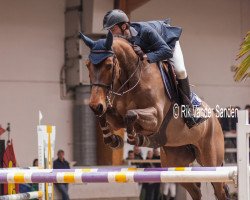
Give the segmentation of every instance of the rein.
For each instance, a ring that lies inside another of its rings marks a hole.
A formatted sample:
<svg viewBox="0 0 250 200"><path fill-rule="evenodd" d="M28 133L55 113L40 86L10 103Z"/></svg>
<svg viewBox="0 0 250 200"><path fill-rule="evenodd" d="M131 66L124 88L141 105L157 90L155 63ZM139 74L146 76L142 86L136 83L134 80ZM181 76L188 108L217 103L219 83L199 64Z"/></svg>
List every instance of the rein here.
<svg viewBox="0 0 250 200"><path fill-rule="evenodd" d="M135 70L130 76L117 91L118 92L111 91L111 93L118 96L122 96L127 93L133 90L139 83L140 82L142 69L140 63L140 59L138 56L137 66ZM138 70L140 67L140 72L138 80L132 87L123 92L120 92L123 87L130 81Z"/></svg>

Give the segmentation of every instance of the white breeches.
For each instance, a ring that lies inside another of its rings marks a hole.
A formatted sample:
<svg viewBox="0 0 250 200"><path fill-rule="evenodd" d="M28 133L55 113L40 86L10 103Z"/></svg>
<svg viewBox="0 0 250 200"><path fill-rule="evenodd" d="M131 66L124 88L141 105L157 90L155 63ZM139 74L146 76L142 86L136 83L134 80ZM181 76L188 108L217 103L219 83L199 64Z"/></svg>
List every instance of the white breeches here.
<svg viewBox="0 0 250 200"><path fill-rule="evenodd" d="M179 41L177 41L175 45L175 48L173 50L173 57L170 59L173 63L176 75L178 79L185 79L187 76L186 68L185 67L184 60L182 52Z"/></svg>
<svg viewBox="0 0 250 200"><path fill-rule="evenodd" d="M167 196L170 191L170 197L175 197L176 195L176 184L174 183L164 183L163 190L163 194Z"/></svg>

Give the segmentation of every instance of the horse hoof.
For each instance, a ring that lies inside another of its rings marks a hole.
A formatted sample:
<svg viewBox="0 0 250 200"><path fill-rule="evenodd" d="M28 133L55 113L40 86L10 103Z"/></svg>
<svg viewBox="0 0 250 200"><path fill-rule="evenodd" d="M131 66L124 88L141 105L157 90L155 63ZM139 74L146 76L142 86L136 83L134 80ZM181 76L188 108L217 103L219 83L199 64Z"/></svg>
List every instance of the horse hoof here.
<svg viewBox="0 0 250 200"><path fill-rule="evenodd" d="M136 141L135 140L131 140L127 139L127 143L131 145L136 145Z"/></svg>
<svg viewBox="0 0 250 200"><path fill-rule="evenodd" d="M155 145L157 146L153 145L152 147L152 144L150 144L149 138L146 136L139 134L138 134L136 138L135 137L136 146L145 147L158 148L159 146Z"/></svg>
<svg viewBox="0 0 250 200"><path fill-rule="evenodd" d="M131 145L140 146L144 146L145 138L145 137L141 135L136 135L138 136L133 137L133 139L129 139L128 137L127 142Z"/></svg>
<svg viewBox="0 0 250 200"><path fill-rule="evenodd" d="M128 111L125 117L124 118L124 122L126 125L130 125L134 124L138 117L138 114L136 112L132 111Z"/></svg>
<svg viewBox="0 0 250 200"><path fill-rule="evenodd" d="M143 146L144 138L142 135L138 135L135 139L136 146Z"/></svg>
<svg viewBox="0 0 250 200"><path fill-rule="evenodd" d="M111 142L105 142L104 140L104 143L112 149L118 149L123 148L124 144L122 137L121 137L117 135L113 135L112 140Z"/></svg>
<svg viewBox="0 0 250 200"><path fill-rule="evenodd" d="M117 148L116 146L117 149L125 147L124 146L124 142L122 137L117 135L116 137L117 139Z"/></svg>

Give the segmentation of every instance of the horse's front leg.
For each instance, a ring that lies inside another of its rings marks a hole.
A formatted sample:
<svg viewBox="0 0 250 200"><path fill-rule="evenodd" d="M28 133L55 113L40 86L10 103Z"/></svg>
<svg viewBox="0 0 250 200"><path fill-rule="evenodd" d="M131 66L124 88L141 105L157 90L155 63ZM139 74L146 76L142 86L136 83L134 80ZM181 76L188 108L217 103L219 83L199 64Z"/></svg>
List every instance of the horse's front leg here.
<svg viewBox="0 0 250 200"><path fill-rule="evenodd" d="M150 108L142 109L136 109L127 111L127 113L124 119L124 121L126 125L128 136L128 143L133 145L144 146L143 142L144 143L145 143L147 138L146 135L149 135L158 131L159 127L159 123L158 114L156 108L152 107L148 107ZM138 135L137 132L141 132Z"/></svg>
<svg viewBox="0 0 250 200"><path fill-rule="evenodd" d="M103 117L98 117L99 124L103 134L104 143L111 148L114 149L122 148L124 143L122 137L113 133L113 130L107 122L106 117L106 115L101 116Z"/></svg>

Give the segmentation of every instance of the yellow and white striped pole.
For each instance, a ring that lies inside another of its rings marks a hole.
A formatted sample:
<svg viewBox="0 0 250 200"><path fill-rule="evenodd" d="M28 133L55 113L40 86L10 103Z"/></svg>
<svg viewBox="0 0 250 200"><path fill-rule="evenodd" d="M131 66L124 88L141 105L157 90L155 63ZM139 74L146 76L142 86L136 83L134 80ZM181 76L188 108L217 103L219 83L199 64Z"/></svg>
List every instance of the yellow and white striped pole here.
<svg viewBox="0 0 250 200"><path fill-rule="evenodd" d="M0 200L21 200L36 199L34 198L38 199L42 198L43 194L41 191L35 191L33 192L21 193L17 194L7 195L0 196Z"/></svg>
<svg viewBox="0 0 250 200"><path fill-rule="evenodd" d="M41 125L42 114L39 110L39 124L37 128L38 138L38 162L39 168L50 169L54 168L53 167L53 161L55 144L55 140L56 130L55 126L45 125ZM53 183L42 183L40 184L39 185L39 190L43 192L43 200L53 200L54 196L53 191Z"/></svg>

